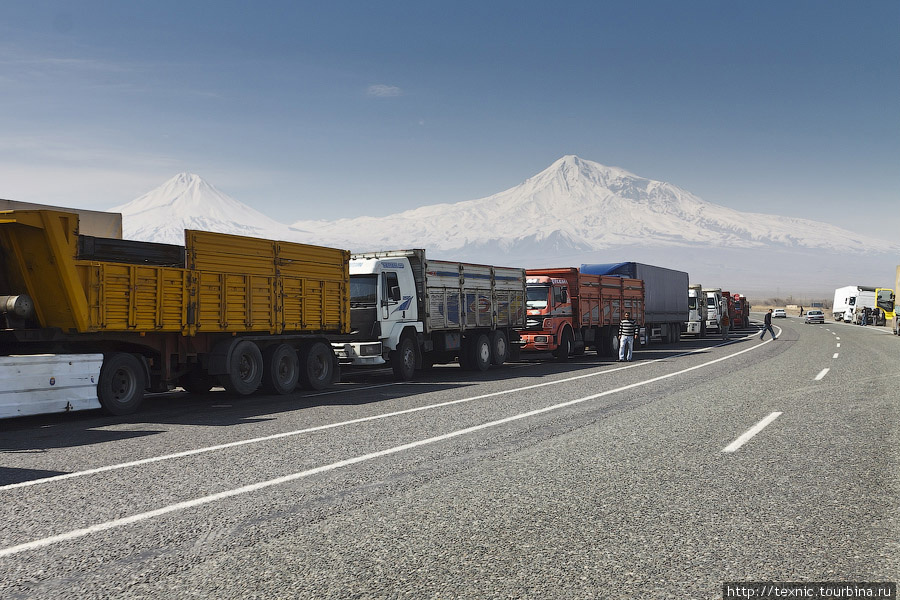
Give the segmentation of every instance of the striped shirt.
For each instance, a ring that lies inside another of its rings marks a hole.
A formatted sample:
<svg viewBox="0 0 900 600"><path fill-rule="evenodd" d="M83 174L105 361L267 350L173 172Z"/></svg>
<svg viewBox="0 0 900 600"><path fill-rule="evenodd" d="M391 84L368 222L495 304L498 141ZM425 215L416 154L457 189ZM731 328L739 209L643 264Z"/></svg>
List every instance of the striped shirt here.
<svg viewBox="0 0 900 600"><path fill-rule="evenodd" d="M619 333L620 336L632 337L636 334L638 330L638 326L636 322L630 319L625 319L620 322Z"/></svg>

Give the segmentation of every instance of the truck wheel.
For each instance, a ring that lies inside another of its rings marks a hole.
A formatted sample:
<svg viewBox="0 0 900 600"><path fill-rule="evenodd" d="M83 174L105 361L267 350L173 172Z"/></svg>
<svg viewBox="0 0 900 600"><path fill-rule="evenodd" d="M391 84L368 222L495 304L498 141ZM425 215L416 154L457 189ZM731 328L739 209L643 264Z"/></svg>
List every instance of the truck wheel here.
<svg viewBox="0 0 900 600"><path fill-rule="evenodd" d="M229 393L241 395L248 395L254 393L259 387L261 383L264 369L262 354L258 347L253 341L241 340L236 343L232 349L230 357L230 365L228 373L222 377L222 384Z"/></svg>
<svg viewBox="0 0 900 600"><path fill-rule="evenodd" d="M125 415L134 413L140 405L143 399L145 385L144 369L138 358L131 354L125 353L114 353L104 358L101 368L97 390L99 401L106 412L115 415Z"/></svg>
<svg viewBox="0 0 900 600"><path fill-rule="evenodd" d="M323 342L315 342L302 348L300 352L300 383L305 389L316 390L323 390L331 387L335 379L334 356L332 349Z"/></svg>
<svg viewBox="0 0 900 600"><path fill-rule="evenodd" d="M556 360L559 362L567 362L574 349L574 338L572 332L569 328L565 328L561 337L561 339L556 352Z"/></svg>
<svg viewBox="0 0 900 600"><path fill-rule="evenodd" d="M400 381L410 381L414 379L416 364L416 349L413 340L409 337L402 337L397 351L390 351L390 360L395 380Z"/></svg>
<svg viewBox="0 0 900 600"><path fill-rule="evenodd" d="M498 366L501 365L509 359L509 345L507 337L504 331L495 330L491 334L490 344L491 350L491 363Z"/></svg>
<svg viewBox="0 0 900 600"><path fill-rule="evenodd" d="M491 349L490 342L487 335L483 334L479 334L472 345L471 350L471 359L470 363L474 370L485 371L489 369L491 362Z"/></svg>
<svg viewBox="0 0 900 600"><path fill-rule="evenodd" d="M283 343L267 348L264 354L264 372L262 382L263 389L268 393L279 394L289 394L297 387L300 371L300 365L296 350L289 344Z"/></svg>

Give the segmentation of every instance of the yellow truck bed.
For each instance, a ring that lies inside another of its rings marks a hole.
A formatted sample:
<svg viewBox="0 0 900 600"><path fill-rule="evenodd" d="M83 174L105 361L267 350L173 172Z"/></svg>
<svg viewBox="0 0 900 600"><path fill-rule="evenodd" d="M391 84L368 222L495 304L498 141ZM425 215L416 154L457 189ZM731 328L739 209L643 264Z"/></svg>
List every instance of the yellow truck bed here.
<svg viewBox="0 0 900 600"><path fill-rule="evenodd" d="M0 211L0 295L27 294L32 298L40 327L60 328L67 333L106 332L177 332L187 336L216 332L251 333L347 333L349 329L349 251L302 244L190 230L185 232L185 266L178 267L78 259L78 216L72 213L43 210Z"/></svg>

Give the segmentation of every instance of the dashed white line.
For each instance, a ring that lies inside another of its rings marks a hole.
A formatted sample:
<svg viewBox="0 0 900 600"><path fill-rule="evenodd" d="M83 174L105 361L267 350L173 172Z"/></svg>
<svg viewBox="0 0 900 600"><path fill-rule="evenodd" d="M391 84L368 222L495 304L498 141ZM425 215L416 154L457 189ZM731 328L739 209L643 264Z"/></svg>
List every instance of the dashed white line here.
<svg viewBox="0 0 900 600"><path fill-rule="evenodd" d="M830 369L828 368L824 368L815 378L816 381L823 379Z"/></svg>
<svg viewBox="0 0 900 600"><path fill-rule="evenodd" d="M839 353L834 353L833 355L833 359L837 359L839 357Z"/></svg>
<svg viewBox="0 0 900 600"><path fill-rule="evenodd" d="M721 452L728 453L733 453L783 413L781 412L773 412L751 428L722 450Z"/></svg>

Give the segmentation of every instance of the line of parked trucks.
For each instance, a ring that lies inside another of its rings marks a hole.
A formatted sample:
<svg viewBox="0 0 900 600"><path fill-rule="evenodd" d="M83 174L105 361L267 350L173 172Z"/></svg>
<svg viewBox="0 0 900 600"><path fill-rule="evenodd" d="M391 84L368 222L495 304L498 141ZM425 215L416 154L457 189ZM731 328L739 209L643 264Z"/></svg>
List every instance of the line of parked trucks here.
<svg viewBox="0 0 900 600"><path fill-rule="evenodd" d="M341 366L390 366L397 380L412 380L416 372L437 363L458 362L463 368L482 371L529 351L550 352L559 362L592 349L602 358L616 352L618 325L627 311L640 326L640 342L677 342L683 332L701 335L718 328L724 313L735 327L749 325L749 305L741 295L690 286L685 272L633 262L583 265L579 268L521 269L431 259L420 249L352 254L345 250L186 229L184 246L133 241L88 235L79 230L79 213L59 210L29 209L0 211L0 418L102 407L119 416L137 411L145 392L164 392L179 386L192 393L205 393L218 384L235 394L267 393L286 394L298 388L325 389L339 380Z"/></svg>

